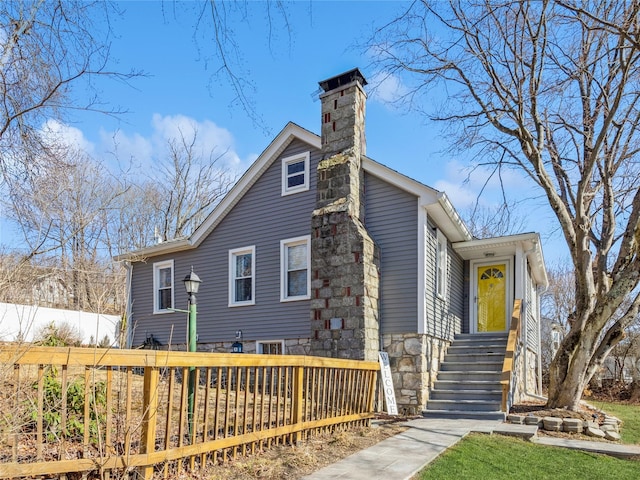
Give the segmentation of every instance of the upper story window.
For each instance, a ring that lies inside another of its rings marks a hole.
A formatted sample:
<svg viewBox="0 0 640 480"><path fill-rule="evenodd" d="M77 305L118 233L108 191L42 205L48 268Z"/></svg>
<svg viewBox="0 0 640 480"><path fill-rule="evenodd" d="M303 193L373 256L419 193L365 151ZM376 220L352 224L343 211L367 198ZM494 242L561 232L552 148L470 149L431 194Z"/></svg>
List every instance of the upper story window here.
<svg viewBox="0 0 640 480"><path fill-rule="evenodd" d="M436 286L435 291L437 296L444 299L446 297L447 275L448 256L447 251L447 240L444 234L438 229L436 237L437 237L436 256L435 262L436 264Z"/></svg>
<svg viewBox="0 0 640 480"><path fill-rule="evenodd" d="M153 278L154 300L154 313L167 313L173 308L174 302L174 263L172 259L168 261L153 263Z"/></svg>
<svg viewBox="0 0 640 480"><path fill-rule="evenodd" d="M310 242L310 235L304 236L281 241L281 301L305 300L310 298L310 250L309 246Z"/></svg>
<svg viewBox="0 0 640 480"><path fill-rule="evenodd" d="M288 157L282 159L282 196L309 190L309 152L304 153Z"/></svg>
<svg viewBox="0 0 640 480"><path fill-rule="evenodd" d="M229 306L234 306L251 305L255 304L255 246L251 246L229 251Z"/></svg>

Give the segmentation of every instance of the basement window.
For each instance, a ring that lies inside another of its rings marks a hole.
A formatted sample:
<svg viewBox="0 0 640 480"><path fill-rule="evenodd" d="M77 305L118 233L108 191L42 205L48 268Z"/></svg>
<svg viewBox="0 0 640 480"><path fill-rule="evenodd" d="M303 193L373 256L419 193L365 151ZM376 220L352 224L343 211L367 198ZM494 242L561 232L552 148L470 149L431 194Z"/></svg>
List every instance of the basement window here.
<svg viewBox="0 0 640 480"><path fill-rule="evenodd" d="M284 196L309 190L309 152L282 158L282 196Z"/></svg>
<svg viewBox="0 0 640 480"><path fill-rule="evenodd" d="M257 346L256 350L258 354L278 355L282 355L284 351L284 341L257 341Z"/></svg>

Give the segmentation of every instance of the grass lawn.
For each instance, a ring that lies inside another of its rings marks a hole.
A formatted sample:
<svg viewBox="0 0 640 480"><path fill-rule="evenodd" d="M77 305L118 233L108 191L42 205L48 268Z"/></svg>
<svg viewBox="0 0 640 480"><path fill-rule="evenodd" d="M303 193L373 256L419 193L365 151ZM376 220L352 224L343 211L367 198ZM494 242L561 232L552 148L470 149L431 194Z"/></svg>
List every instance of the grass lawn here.
<svg viewBox="0 0 640 480"><path fill-rule="evenodd" d="M637 480L640 476L640 461L625 460L574 450L537 445L520 439L495 435L471 434L439 457L428 467L414 478L422 480L436 479L441 480L453 479L510 480L541 480L545 479L562 480L599 480L609 478L619 480Z"/></svg>
<svg viewBox="0 0 640 480"><path fill-rule="evenodd" d="M619 480L640 478L640 461L625 460L573 450L538 445L518 439L509 437L474 434L467 437L454 447L448 450L417 476L419 480L476 479L488 480L513 479L523 480L566 479L598 480L608 478ZM589 403L622 420L622 443L633 444L640 444L640 406L608 402L592 399L586 399Z"/></svg>

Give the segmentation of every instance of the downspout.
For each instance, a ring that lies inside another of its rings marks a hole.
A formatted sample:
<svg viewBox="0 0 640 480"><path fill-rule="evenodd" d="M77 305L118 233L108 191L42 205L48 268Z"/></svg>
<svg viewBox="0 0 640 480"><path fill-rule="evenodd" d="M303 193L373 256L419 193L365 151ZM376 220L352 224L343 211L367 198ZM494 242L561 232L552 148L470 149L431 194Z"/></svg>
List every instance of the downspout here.
<svg viewBox="0 0 640 480"><path fill-rule="evenodd" d="M124 261L124 264L126 272L126 307L125 311L126 321L126 325L125 348L131 348L133 337L132 312L132 298L131 285L133 266L130 261ZM120 348L124 348L121 345Z"/></svg>
<svg viewBox="0 0 640 480"><path fill-rule="evenodd" d="M543 292L546 291L546 288L542 289L536 286L537 304L538 332L538 387L538 391L542 394L542 372L541 349L541 306L540 297Z"/></svg>

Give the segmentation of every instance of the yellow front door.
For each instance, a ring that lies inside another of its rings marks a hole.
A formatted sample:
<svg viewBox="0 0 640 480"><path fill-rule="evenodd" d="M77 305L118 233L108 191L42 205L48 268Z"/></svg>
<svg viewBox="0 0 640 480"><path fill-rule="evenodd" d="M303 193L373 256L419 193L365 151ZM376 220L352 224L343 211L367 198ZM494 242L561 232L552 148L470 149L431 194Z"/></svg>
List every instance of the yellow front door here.
<svg viewBox="0 0 640 480"><path fill-rule="evenodd" d="M477 268L477 332L493 332L506 330L506 263L491 265L484 265Z"/></svg>

